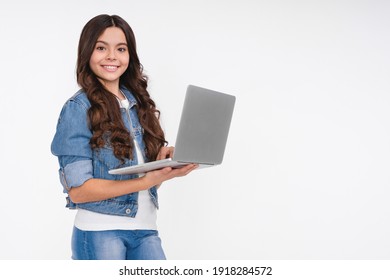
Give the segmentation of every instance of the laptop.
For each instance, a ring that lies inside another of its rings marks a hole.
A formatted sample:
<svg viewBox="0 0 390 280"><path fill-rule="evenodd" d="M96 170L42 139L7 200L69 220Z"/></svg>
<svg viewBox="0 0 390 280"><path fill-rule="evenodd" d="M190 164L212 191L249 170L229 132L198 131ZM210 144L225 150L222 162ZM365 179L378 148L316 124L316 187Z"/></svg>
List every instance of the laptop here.
<svg viewBox="0 0 390 280"><path fill-rule="evenodd" d="M173 157L169 158L121 168L109 170L109 174L119 175L124 174L138 174L167 167L178 168L193 163L198 164L200 168L210 167L218 165L222 163L226 145L235 102L235 96L192 85L188 85L181 116Z"/></svg>

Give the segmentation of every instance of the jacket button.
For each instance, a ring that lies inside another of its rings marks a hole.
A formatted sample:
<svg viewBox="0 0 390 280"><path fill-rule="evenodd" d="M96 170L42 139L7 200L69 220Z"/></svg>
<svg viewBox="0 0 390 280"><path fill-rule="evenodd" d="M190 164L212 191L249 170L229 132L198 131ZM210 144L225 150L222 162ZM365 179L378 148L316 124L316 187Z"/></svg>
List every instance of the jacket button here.
<svg viewBox="0 0 390 280"><path fill-rule="evenodd" d="M126 209L125 213L126 211L126 214L130 214L131 213L131 209Z"/></svg>

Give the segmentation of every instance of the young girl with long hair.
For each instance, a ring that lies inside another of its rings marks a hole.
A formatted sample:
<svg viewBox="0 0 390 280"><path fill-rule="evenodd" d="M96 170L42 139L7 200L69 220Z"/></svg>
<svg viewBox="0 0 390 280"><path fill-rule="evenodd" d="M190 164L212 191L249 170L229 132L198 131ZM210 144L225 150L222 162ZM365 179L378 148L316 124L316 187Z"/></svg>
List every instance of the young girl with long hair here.
<svg viewBox="0 0 390 280"><path fill-rule="evenodd" d="M90 20L84 27L79 39L77 66L77 81L81 89L67 101L61 111L51 149L53 154L58 157L60 180L67 197L67 207L77 209L72 236L72 259L165 259L156 224L156 211L158 207L157 188L162 182L176 177L185 176L198 166L191 164L179 169L166 168L141 175L111 175L107 172L112 169L165 158L173 155L173 147L166 147L167 142L159 121L159 112L147 89L148 82L137 54L134 33L126 21L115 15L98 15Z"/></svg>

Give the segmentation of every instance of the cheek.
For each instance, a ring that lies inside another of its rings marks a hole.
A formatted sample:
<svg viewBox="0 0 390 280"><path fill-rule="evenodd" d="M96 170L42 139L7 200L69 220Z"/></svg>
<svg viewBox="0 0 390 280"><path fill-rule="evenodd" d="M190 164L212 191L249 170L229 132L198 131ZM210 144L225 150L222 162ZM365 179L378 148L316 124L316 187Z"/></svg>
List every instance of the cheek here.
<svg viewBox="0 0 390 280"><path fill-rule="evenodd" d="M130 62L129 57L125 58L123 58L122 57L121 62L122 67L123 65L124 71L129 67Z"/></svg>
<svg viewBox="0 0 390 280"><path fill-rule="evenodd" d="M100 59L96 55L92 55L89 61L89 65L92 71L96 73L96 71L98 68L99 63Z"/></svg>
<svg viewBox="0 0 390 280"><path fill-rule="evenodd" d="M130 62L130 58L127 54L127 56L124 56L122 60L122 64L125 65L127 65L128 66Z"/></svg>

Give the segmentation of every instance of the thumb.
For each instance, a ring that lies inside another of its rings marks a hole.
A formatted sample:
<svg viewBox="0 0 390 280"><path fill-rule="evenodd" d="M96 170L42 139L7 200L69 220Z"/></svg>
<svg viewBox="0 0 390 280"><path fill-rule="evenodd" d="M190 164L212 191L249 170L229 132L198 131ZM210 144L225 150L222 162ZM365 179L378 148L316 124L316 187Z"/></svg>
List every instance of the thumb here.
<svg viewBox="0 0 390 280"><path fill-rule="evenodd" d="M172 169L172 167L166 167L162 169L161 170L161 171L163 174L164 175L168 174Z"/></svg>

